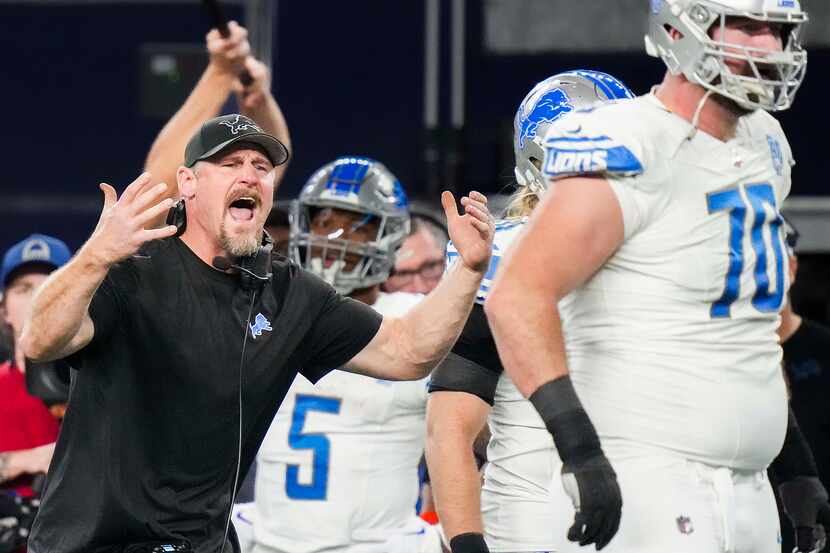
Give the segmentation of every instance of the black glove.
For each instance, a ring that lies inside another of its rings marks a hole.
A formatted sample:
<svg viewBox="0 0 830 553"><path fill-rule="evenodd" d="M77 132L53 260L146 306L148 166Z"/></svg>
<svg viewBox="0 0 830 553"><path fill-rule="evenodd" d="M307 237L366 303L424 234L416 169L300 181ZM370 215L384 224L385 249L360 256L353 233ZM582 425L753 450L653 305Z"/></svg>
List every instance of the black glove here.
<svg viewBox="0 0 830 553"><path fill-rule="evenodd" d="M568 539L583 546L593 542L599 551L610 542L619 528L622 505L621 493L617 482L616 475L602 449L595 429L577 396L568 375L542 385L528 398L541 416L553 438L563 464L563 486L573 502L576 512L574 523L567 533Z"/></svg>
<svg viewBox="0 0 830 553"><path fill-rule="evenodd" d="M824 530L830 527L830 505L828 505L828 494L818 477L817 469L811 450L798 425L792 410L790 408L786 437L781 451L771 465L771 469L779 482L778 491L784 509L791 521L795 532L797 551L805 553L823 548Z"/></svg>
<svg viewBox="0 0 830 553"><path fill-rule="evenodd" d="M452 553L489 553L489 550L483 538L482 534L470 532L456 535L450 541L450 545Z"/></svg>

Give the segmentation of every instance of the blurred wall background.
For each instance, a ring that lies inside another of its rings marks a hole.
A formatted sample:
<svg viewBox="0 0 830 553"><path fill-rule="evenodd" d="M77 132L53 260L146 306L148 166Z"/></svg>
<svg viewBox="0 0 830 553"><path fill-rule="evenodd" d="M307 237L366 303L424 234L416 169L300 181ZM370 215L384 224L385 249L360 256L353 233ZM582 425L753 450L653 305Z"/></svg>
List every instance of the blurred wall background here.
<svg viewBox="0 0 830 553"><path fill-rule="evenodd" d="M662 78L662 62L646 56L641 46L647 7L646 0L575 2L562 0L359 0L351 2L302 2L273 0L271 52L275 93L289 121L294 143L294 158L277 196L285 199L296 194L308 175L317 167L343 153L367 155L383 161L400 178L412 196L423 195L434 186L497 192L512 181L511 119L520 100L535 82L567 68L589 67L611 72L640 94ZM94 226L100 203L97 182L108 181L120 189L138 174L154 136L184 98L205 65L204 40L210 21L197 1L85 1L33 0L0 2L4 59L2 66L3 171L0 192L0 251L31 231L49 232L65 239L73 247L79 246ZM830 168L830 156L825 155L825 92L830 86L830 1L808 0L806 6L815 10L810 32L810 69L793 109L780 115L797 157L793 194L810 197L808 207L819 208L818 225L829 219L811 197L830 196L825 180ZM437 129L424 131L425 11L430 3L438 12ZM462 36L464 93L453 100L453 32ZM228 14L244 22L246 5L240 0L227 5ZM450 162L454 171L431 171L426 156L433 155L433 169ZM452 125L453 109L461 101L462 124Z"/></svg>

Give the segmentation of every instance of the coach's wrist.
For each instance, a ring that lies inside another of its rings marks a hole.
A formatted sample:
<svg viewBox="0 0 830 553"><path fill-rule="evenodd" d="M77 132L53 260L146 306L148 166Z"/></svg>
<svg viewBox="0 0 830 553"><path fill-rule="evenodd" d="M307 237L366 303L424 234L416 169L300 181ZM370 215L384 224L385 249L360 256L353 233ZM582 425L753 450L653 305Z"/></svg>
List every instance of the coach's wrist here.
<svg viewBox="0 0 830 553"><path fill-rule="evenodd" d="M489 553L489 550L484 539L482 534L470 532L457 535L450 540L450 545L452 553Z"/></svg>

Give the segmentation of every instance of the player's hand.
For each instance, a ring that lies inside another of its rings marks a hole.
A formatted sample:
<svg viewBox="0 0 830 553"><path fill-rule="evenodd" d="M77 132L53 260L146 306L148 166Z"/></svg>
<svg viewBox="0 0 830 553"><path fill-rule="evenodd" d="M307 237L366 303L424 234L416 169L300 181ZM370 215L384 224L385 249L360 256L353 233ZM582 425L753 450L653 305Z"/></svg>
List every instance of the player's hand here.
<svg viewBox="0 0 830 553"><path fill-rule="evenodd" d="M234 21L229 21L228 26L229 34L227 38L222 37L217 29L212 29L206 36L207 47L210 57L210 64L216 69L221 72L235 77L242 73L246 59L250 56L251 48L247 38L248 34L247 30Z"/></svg>
<svg viewBox="0 0 830 553"><path fill-rule="evenodd" d="M252 80L250 84L245 87L238 78L233 85L233 89L237 96L238 104L242 110L252 110L264 104L270 94L271 80L271 74L265 64L249 55L244 62L244 66Z"/></svg>
<svg viewBox="0 0 830 553"><path fill-rule="evenodd" d="M818 478L802 476L784 482L779 485L778 490L783 507L791 522L795 531L797 551L803 553L808 553L812 551L819 551L824 547L825 530L830 529L830 504L828 504L828 493Z"/></svg>
<svg viewBox="0 0 830 553"><path fill-rule="evenodd" d="M152 180L150 174L145 172L128 185L119 199L115 190L111 185L104 183L99 185L104 195L104 205L97 225L87 244L94 256L102 265L107 267L136 253L143 244L151 240L171 237L177 232L174 224L157 228L146 228L170 208L175 200L167 197L162 198L167 188L165 182L150 186Z"/></svg>
<svg viewBox="0 0 830 553"><path fill-rule="evenodd" d="M457 210L454 197L449 191L442 192L441 200L447 220L449 235L465 266L474 271L483 273L487 271L492 251L492 244L495 231L495 223L487 207L487 198L483 194L473 191L468 196L462 197L460 202L464 209L465 215L460 215Z"/></svg>
<svg viewBox="0 0 830 553"><path fill-rule="evenodd" d="M616 474L605 455L601 453L581 462L563 466L562 482L565 490L571 499L576 512L574 522L567 534L567 539L583 546L593 543L598 551L607 545L617 532L620 523L622 503L621 494L616 478Z"/></svg>

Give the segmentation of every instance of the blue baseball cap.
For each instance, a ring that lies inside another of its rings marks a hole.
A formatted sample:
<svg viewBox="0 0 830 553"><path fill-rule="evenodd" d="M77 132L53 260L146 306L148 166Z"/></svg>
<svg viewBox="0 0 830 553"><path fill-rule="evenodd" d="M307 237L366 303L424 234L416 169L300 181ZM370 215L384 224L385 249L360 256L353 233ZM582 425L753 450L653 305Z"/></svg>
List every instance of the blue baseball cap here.
<svg viewBox="0 0 830 553"><path fill-rule="evenodd" d="M2 270L0 270L0 287L5 288L13 272L22 267L29 264L41 264L47 266L51 266L53 270L67 263L71 257L70 250L64 242L56 238L40 234L33 234L10 248L5 254L2 261Z"/></svg>

